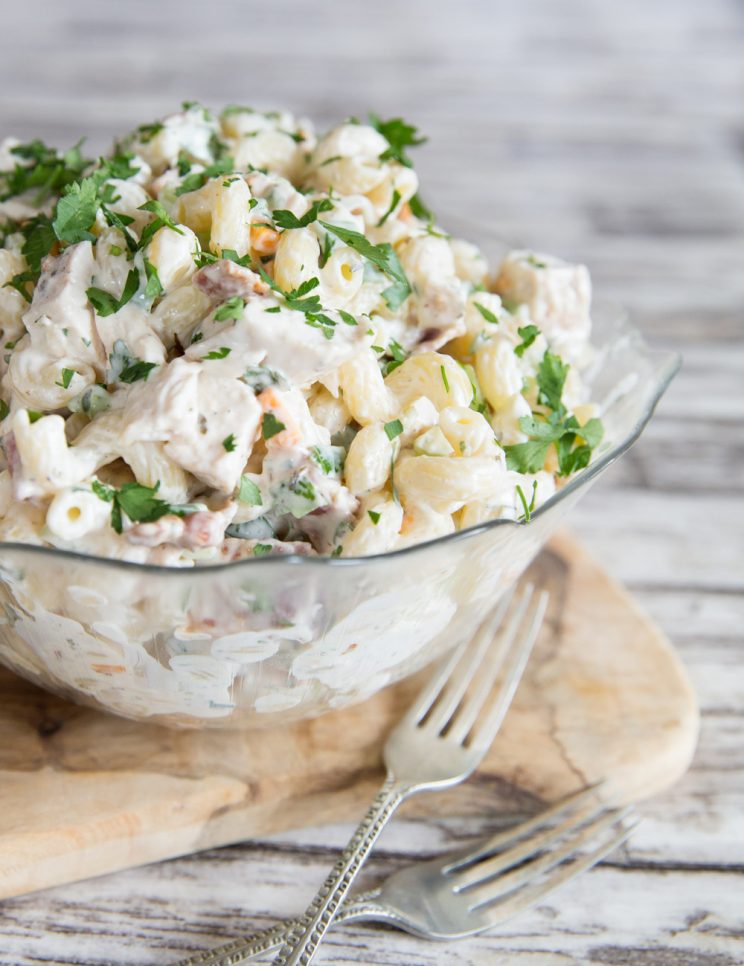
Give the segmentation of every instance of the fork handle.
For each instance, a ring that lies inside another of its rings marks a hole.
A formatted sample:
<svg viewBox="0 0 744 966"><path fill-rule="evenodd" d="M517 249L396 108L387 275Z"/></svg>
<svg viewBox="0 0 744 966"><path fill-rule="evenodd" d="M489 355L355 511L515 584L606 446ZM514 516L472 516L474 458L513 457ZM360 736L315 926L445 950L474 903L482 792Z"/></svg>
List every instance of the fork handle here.
<svg viewBox="0 0 744 966"><path fill-rule="evenodd" d="M237 939L213 949L199 953L185 960L180 961L174 966L235 966L269 951L280 948L285 943L289 929L296 924L296 920L282 922L246 937ZM384 908L376 901L381 890L377 888L358 895L347 901L337 913L335 920L337 924L363 921L388 919Z"/></svg>
<svg viewBox="0 0 744 966"><path fill-rule="evenodd" d="M303 915L292 924L278 955L273 961L276 966L307 966L312 960L319 945L334 919L342 902L347 895L363 863L384 827L407 794L415 789L409 784L400 782L390 772L348 845L312 902Z"/></svg>

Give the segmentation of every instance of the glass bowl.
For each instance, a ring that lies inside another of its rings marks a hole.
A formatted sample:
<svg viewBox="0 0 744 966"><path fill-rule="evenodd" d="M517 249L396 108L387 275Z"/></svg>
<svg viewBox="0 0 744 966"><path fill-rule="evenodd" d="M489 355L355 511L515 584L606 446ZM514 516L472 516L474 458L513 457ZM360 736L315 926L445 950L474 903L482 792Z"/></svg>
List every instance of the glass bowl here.
<svg viewBox="0 0 744 966"><path fill-rule="evenodd" d="M595 311L593 364L584 376L601 408L607 434L592 463L535 512L528 524L497 520L393 553L363 558L268 557L185 570L115 561L49 548L10 543L0 544L0 661L19 674L56 693L131 718L184 727L261 727L309 717L358 701L415 672L470 634L494 600L514 583L576 501L638 437L678 367L679 358L651 351L618 310Z"/></svg>

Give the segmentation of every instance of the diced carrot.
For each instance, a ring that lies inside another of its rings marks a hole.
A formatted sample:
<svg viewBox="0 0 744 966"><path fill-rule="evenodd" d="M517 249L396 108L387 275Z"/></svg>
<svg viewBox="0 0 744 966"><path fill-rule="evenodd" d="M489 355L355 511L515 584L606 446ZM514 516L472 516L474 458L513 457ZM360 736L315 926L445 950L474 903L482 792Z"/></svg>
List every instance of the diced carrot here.
<svg viewBox="0 0 744 966"><path fill-rule="evenodd" d="M260 255L268 255L273 254L276 250L279 239L279 233L269 226L261 224L251 225L250 233L252 249Z"/></svg>

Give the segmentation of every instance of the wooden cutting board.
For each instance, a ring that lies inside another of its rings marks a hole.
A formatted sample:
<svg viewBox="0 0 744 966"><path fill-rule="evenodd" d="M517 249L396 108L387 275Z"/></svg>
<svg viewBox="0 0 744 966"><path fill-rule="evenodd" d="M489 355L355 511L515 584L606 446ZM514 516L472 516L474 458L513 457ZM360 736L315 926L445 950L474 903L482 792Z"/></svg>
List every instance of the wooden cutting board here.
<svg viewBox="0 0 744 966"><path fill-rule="evenodd" d="M121 719L75 705L48 694L5 671L0 671L0 898L286 829L360 817L381 775L381 740L420 686L422 676L390 688L362 704L274 732L177 731ZM698 714L694 695L681 664L665 637L568 534L555 538L530 569L530 577L552 593L547 621L511 710L485 764L469 782L452 792L416 797L406 807L418 813L487 813L504 781L547 800L605 776L604 794L627 800L652 795L676 780L688 766L697 738Z"/></svg>

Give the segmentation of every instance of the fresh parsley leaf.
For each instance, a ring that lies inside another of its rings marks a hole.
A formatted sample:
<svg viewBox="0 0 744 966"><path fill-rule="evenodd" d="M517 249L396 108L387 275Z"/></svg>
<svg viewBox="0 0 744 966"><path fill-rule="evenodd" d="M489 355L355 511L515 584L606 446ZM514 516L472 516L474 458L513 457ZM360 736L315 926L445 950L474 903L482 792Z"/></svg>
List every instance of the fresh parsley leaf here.
<svg viewBox="0 0 744 966"><path fill-rule="evenodd" d="M418 129L414 126L407 123L401 118L394 118L383 122L377 115L370 113L369 118L371 125L388 140L389 147L379 155L380 160L394 160L409 168L413 165L405 152L405 148L419 145L425 142L427 138L418 136Z"/></svg>
<svg viewBox="0 0 744 966"><path fill-rule="evenodd" d="M417 192L409 201L409 206L413 215L422 220L427 221L431 224L434 220L434 216L430 209L425 204Z"/></svg>
<svg viewBox="0 0 744 966"><path fill-rule="evenodd" d="M144 264L147 281L144 292L144 295L147 300L153 300L163 294L164 290L157 271L155 267L149 260L145 259Z"/></svg>
<svg viewBox="0 0 744 966"><path fill-rule="evenodd" d="M355 317L347 311L339 309L338 313L344 323L350 326L356 326L358 323Z"/></svg>
<svg viewBox="0 0 744 966"><path fill-rule="evenodd" d="M29 418L29 422L32 424L41 419L44 414L42 412L28 409L27 412Z"/></svg>
<svg viewBox="0 0 744 966"><path fill-rule="evenodd" d="M0 422L7 418L9 414L10 410L8 405L6 401L0 398Z"/></svg>
<svg viewBox="0 0 744 966"><path fill-rule="evenodd" d="M201 171L186 175L181 184L175 191L175 195L177 196L197 190L203 186L210 178L234 171L234 162L232 158L228 157L223 157Z"/></svg>
<svg viewBox="0 0 744 966"><path fill-rule="evenodd" d="M235 451L236 447L235 436L231 433L223 440L222 444L224 448L227 452L231 452Z"/></svg>
<svg viewBox="0 0 744 966"><path fill-rule="evenodd" d="M28 285L35 282L37 277L33 271L27 271L13 276L3 287L12 287L19 293L26 302L30 303L33 297L28 290Z"/></svg>
<svg viewBox="0 0 744 966"><path fill-rule="evenodd" d="M547 268L547 264L543 261L537 258L534 254L530 254L527 258L527 262L534 267L539 269L543 269Z"/></svg>
<svg viewBox="0 0 744 966"><path fill-rule="evenodd" d="M286 429L286 427L272 412L266 412L263 417L262 424L262 436L266 441Z"/></svg>
<svg viewBox="0 0 744 966"><path fill-rule="evenodd" d="M94 221L99 207L98 188L96 180L90 177L70 185L57 204L52 227L58 240L70 243L75 243L85 240L92 240L96 237L89 231Z"/></svg>
<svg viewBox="0 0 744 966"><path fill-rule="evenodd" d="M299 218L290 211L285 209L273 210L272 217L275 225L283 229L297 229L307 227L318 219L320 212L332 210L333 204L330 199L326 198L319 201L313 202L310 208L304 215Z"/></svg>
<svg viewBox="0 0 744 966"><path fill-rule="evenodd" d="M245 475L241 475L238 496L239 501L248 505L259 506L263 505L261 493L257 484L250 480Z"/></svg>
<svg viewBox="0 0 744 966"><path fill-rule="evenodd" d="M132 362L123 369L119 376L119 381L130 384L140 380L147 380L152 369L157 367L156 363L137 360Z"/></svg>
<svg viewBox="0 0 744 966"><path fill-rule="evenodd" d="M400 435L403 431L403 425L400 419L395 419L384 424L384 430L390 441L392 441Z"/></svg>
<svg viewBox="0 0 744 966"><path fill-rule="evenodd" d="M139 273L135 267L129 271L120 299L116 299L113 295L97 287L91 287L86 290L86 294L97 314L101 317L112 315L128 303L139 289L140 281Z"/></svg>
<svg viewBox="0 0 744 966"><path fill-rule="evenodd" d="M518 334L523 341L515 347L514 351L517 356L522 357L526 349L530 347L540 333L540 329L533 324L518 328Z"/></svg>
<svg viewBox="0 0 744 966"><path fill-rule="evenodd" d="M61 381L55 382L55 385L59 386L64 389L69 388L71 382L75 374L75 371L67 368L63 368L61 372Z"/></svg>
<svg viewBox="0 0 744 966"><path fill-rule="evenodd" d="M393 284L381 293L388 307L394 310L398 308L411 293L412 289L396 253L392 246L386 242L375 246L362 234L353 230L334 225L321 221L322 226L371 262L386 275L393 280Z"/></svg>
<svg viewBox="0 0 744 966"><path fill-rule="evenodd" d="M565 415L565 408L561 400L563 389L568 371L569 365L563 362L560 357L547 350L544 355L538 368L537 381L539 391L538 402L547 406L560 416Z"/></svg>
<svg viewBox="0 0 744 966"><path fill-rule="evenodd" d="M31 220L23 229L25 240L21 250L27 261L31 272L39 274L42 259L49 254L58 240L51 221L46 215L40 214Z"/></svg>
<svg viewBox="0 0 744 966"><path fill-rule="evenodd" d="M242 316L246 304L244 299L238 296L235 296L222 303L215 312L214 317L215 321L239 320ZM225 356L212 356L211 354L206 358L220 358ZM224 355L228 354L225 351Z"/></svg>
<svg viewBox="0 0 744 966"><path fill-rule="evenodd" d="M372 522L375 526L378 524L381 517L381 513L373 510L368 510L368 515Z"/></svg>
<svg viewBox="0 0 744 966"><path fill-rule="evenodd" d="M231 350L229 347L225 347L223 346L218 349L210 351L207 355L202 358L209 360L217 360L226 358L230 354Z"/></svg>
<svg viewBox="0 0 744 966"><path fill-rule="evenodd" d="M395 209L401 200L401 196L397 189L394 189L389 207L378 222L377 227L383 226Z"/></svg>
<svg viewBox="0 0 744 966"><path fill-rule="evenodd" d="M475 307L484 319L486 321L493 324L498 324L499 321L497 316L490 310L478 302L473 302Z"/></svg>
<svg viewBox="0 0 744 966"><path fill-rule="evenodd" d="M140 237L139 248L143 249L148 245L152 238L161 228L166 227L180 235L184 234L183 230L174 222L161 202L153 199L138 207L138 210L146 211L154 214L156 218L143 229Z"/></svg>
<svg viewBox="0 0 744 966"><path fill-rule="evenodd" d="M304 281L297 287L287 292L283 292L284 297L289 308L301 312L320 312L322 308L318 294L306 298L309 293L319 286L320 282L317 276Z"/></svg>
<svg viewBox="0 0 744 966"><path fill-rule="evenodd" d="M604 429L602 421L597 418L591 418L582 426L577 431L578 435L582 437L588 446L592 449L596 448L602 440L604 435Z"/></svg>
<svg viewBox="0 0 744 966"><path fill-rule="evenodd" d="M522 443L505 446L506 462L507 468L522 473L534 474L543 469L548 449L551 444L549 440L532 440Z"/></svg>
<svg viewBox="0 0 744 966"><path fill-rule="evenodd" d="M271 553L273 548L271 544L257 543L253 546L252 551L253 555L257 557L261 557L267 555Z"/></svg>

